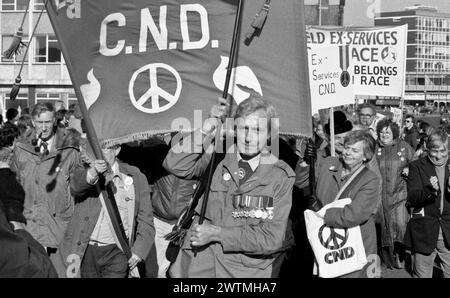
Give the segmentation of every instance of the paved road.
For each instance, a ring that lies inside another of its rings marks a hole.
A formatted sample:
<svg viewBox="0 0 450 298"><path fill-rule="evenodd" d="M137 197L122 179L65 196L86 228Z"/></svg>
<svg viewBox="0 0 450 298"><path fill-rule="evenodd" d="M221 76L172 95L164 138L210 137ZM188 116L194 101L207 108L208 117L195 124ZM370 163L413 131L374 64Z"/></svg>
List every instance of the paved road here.
<svg viewBox="0 0 450 298"><path fill-rule="evenodd" d="M384 278L412 278L412 276L404 269L389 269L383 268L385 269L382 269L381 277Z"/></svg>
<svg viewBox="0 0 450 298"><path fill-rule="evenodd" d="M382 264L381 273L381 277L384 278L413 278L410 272L411 272L411 261L410 257L409 256L409 260L406 264L406 268L410 268L409 270L405 269L389 269L385 268ZM439 279L443 277L442 271L437 263L434 264L433 273L433 278L435 279Z"/></svg>

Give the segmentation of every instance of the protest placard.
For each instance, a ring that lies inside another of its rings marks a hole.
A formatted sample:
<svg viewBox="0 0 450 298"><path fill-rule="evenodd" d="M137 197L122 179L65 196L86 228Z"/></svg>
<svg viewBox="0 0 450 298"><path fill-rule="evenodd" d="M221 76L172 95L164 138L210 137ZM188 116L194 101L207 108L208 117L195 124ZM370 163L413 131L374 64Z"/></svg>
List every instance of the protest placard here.
<svg viewBox="0 0 450 298"><path fill-rule="evenodd" d="M351 81L352 74L348 71L349 53L349 46L340 46L338 47L322 47L312 48L308 49L311 98L312 114L316 113L320 109L354 103L354 98L353 85Z"/></svg>
<svg viewBox="0 0 450 298"><path fill-rule="evenodd" d="M341 46L349 46L349 60L348 70L351 75L351 81L356 95L382 96L404 97L406 57L407 33L407 24L401 26L389 27L359 28L343 27L345 28L325 28L312 27L307 30L307 39L308 47L315 51L318 48L337 48Z"/></svg>

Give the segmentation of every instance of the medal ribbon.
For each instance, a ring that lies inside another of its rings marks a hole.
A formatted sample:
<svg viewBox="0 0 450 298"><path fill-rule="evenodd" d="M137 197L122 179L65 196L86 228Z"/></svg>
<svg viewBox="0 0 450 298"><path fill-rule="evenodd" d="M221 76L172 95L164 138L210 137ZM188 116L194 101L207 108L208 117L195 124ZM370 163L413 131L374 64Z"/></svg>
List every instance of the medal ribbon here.
<svg viewBox="0 0 450 298"><path fill-rule="evenodd" d="M346 71L348 69L349 65L349 46L347 45L342 45L344 46L339 46L339 59L340 67L342 71Z"/></svg>
<svg viewBox="0 0 450 298"><path fill-rule="evenodd" d="M273 207L273 197L267 196L262 196L240 195L234 195L233 198L233 206L235 209L239 208L260 209L264 209Z"/></svg>

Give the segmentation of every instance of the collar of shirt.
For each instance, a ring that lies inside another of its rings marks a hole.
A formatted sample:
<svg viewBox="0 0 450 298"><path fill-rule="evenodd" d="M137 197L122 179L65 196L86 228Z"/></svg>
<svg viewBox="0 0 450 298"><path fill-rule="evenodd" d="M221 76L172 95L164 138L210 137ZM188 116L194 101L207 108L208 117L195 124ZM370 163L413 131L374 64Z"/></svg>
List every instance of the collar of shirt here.
<svg viewBox="0 0 450 298"><path fill-rule="evenodd" d="M261 154L258 154L258 155L254 157L249 160L246 160L246 161L250 166L253 172L256 170L259 165L261 157ZM237 154L237 157L238 163L242 158L238 152Z"/></svg>
<svg viewBox="0 0 450 298"><path fill-rule="evenodd" d="M49 138L49 139L45 141L47 143L47 147L50 152L50 148L52 148L52 145L55 138L55 135L53 135L53 136ZM38 139L38 141L37 145L40 147L43 141L42 139Z"/></svg>
<svg viewBox="0 0 450 298"><path fill-rule="evenodd" d="M113 178L119 177L122 181L123 179L122 174L119 169L119 165L116 160L116 162L111 166L111 168L113 172Z"/></svg>

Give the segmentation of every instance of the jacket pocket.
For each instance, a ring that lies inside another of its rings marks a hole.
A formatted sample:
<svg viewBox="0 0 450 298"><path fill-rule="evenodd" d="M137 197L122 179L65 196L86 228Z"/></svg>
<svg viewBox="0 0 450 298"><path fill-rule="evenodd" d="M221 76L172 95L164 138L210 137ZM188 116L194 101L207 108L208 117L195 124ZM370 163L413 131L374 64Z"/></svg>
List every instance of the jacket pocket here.
<svg viewBox="0 0 450 298"><path fill-rule="evenodd" d="M218 179L213 179L210 190L207 207L205 215L210 220L221 218L223 217L218 214L227 212L226 204L232 204L232 202L224 202L224 200L228 200L227 195L230 185L230 181L221 181ZM204 198L204 193L203 198L199 203L196 210L199 212L201 210L201 206ZM227 216L225 213L223 216ZM217 224L215 221L213 224ZM230 214L231 217L231 211Z"/></svg>
<svg viewBox="0 0 450 298"><path fill-rule="evenodd" d="M58 194L55 198L55 203L54 215L57 216L66 221L70 220L71 217L74 211L74 200L70 192L70 185L69 181L70 177L69 175L64 175L64 180L60 178L59 185Z"/></svg>

